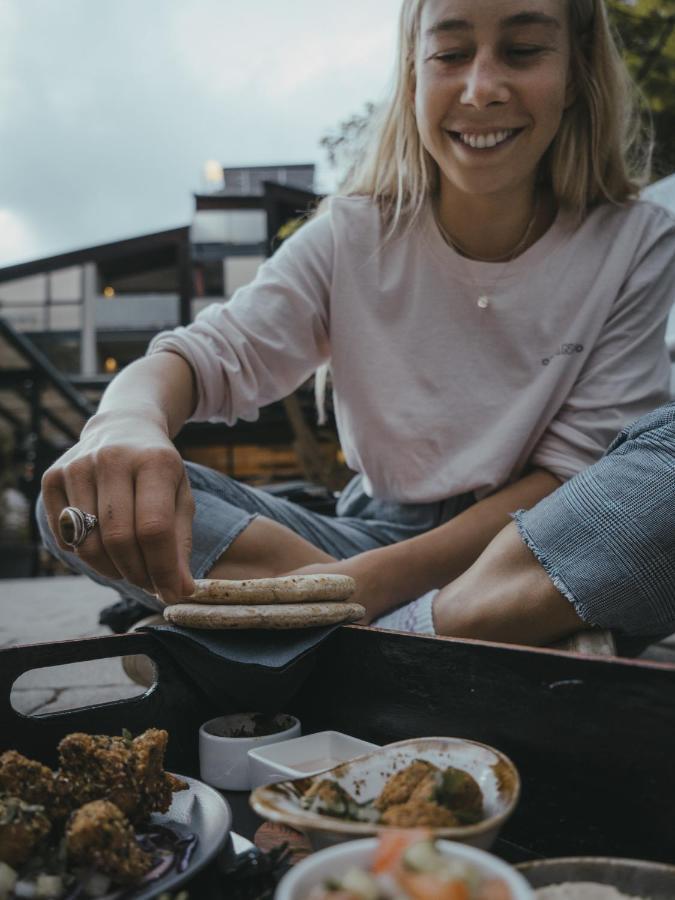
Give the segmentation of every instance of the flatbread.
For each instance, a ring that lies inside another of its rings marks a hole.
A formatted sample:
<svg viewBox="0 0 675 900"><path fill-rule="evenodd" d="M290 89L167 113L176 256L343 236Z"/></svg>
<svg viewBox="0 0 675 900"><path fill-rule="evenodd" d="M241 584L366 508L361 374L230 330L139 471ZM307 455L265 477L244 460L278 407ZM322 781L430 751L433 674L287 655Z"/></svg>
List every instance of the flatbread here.
<svg viewBox="0 0 675 900"><path fill-rule="evenodd" d="M284 629L303 628L322 625L339 624L356 621L365 615L365 609L360 604L345 602L328 602L324 603L280 604L270 605L228 605L178 604L167 606L164 610L164 618L172 624L191 628L211 630L224 629Z"/></svg>
<svg viewBox="0 0 675 900"><path fill-rule="evenodd" d="M196 590L186 600L192 603L215 605L225 604L242 605L270 605L280 603L299 603L347 600L354 592L356 587L354 579L345 575L333 574L302 575L242 580L203 579L195 582Z"/></svg>

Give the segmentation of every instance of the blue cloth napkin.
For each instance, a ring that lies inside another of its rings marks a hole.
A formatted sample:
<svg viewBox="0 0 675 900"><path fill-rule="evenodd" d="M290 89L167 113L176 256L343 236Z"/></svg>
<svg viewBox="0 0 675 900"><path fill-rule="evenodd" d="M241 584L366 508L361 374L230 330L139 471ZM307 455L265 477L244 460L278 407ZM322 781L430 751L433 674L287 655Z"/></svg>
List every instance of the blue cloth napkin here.
<svg viewBox="0 0 675 900"><path fill-rule="evenodd" d="M160 623L140 629L152 633L174 660L201 689L213 703L234 711L279 712L299 689L313 668L316 649L339 625L287 630L227 630L211 631L191 629Z"/></svg>

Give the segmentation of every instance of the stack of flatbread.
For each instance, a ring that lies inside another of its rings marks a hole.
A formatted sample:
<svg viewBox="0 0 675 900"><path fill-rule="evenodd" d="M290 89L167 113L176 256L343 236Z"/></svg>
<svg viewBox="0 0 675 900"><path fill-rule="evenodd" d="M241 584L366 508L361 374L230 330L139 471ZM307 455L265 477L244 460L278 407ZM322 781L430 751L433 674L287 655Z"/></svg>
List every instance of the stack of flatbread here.
<svg viewBox="0 0 675 900"><path fill-rule="evenodd" d="M347 576L332 574L320 575L303 575L245 580L241 581L210 579L196 581L196 590L185 602L165 607L164 618L172 624L199 629L290 629L353 622L365 616L365 609L360 604L347 602L356 588L354 580Z"/></svg>

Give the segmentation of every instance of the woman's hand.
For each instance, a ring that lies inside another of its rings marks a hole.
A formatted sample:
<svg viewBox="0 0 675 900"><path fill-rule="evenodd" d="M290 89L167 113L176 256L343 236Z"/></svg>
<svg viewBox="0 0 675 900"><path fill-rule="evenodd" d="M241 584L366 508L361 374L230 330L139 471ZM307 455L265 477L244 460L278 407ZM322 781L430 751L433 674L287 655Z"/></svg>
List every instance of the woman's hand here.
<svg viewBox="0 0 675 900"><path fill-rule="evenodd" d="M357 624L367 625L385 612L392 606L397 604L389 589L384 571L378 560L377 551L367 551L351 558L337 562L312 564L287 574L293 575L310 574L338 574L352 577L356 583L356 589L349 601L361 604L366 610L366 614Z"/></svg>
<svg viewBox="0 0 675 900"><path fill-rule="evenodd" d="M174 446L160 417L148 409L126 414L118 411L98 413L85 425L79 442L46 471L42 481L43 497L49 523L59 545L63 550L72 550L62 541L58 527L59 514L64 507L73 506L98 516L98 524L75 552L88 565L104 576L127 581L172 603L193 592L194 586L189 566L194 505L182 459Z"/></svg>

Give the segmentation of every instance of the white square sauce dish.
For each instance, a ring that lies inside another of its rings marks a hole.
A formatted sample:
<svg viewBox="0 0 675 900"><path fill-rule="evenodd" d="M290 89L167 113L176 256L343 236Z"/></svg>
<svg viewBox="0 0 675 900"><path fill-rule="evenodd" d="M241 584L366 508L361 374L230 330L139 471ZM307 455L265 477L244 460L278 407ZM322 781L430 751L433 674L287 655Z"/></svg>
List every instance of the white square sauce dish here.
<svg viewBox="0 0 675 900"><path fill-rule="evenodd" d="M289 779L301 778L320 773L378 749L378 745L358 739L336 731L324 731L288 740L281 744L254 748L248 751L250 780L252 788Z"/></svg>

